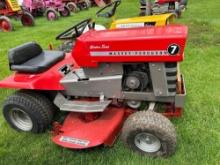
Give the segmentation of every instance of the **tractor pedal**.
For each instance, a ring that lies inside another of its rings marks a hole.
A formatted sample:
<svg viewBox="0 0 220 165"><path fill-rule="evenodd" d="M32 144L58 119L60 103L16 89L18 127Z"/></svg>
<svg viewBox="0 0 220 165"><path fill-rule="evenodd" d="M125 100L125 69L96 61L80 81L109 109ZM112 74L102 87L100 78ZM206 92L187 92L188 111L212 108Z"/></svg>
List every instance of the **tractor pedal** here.
<svg viewBox="0 0 220 165"><path fill-rule="evenodd" d="M109 105L112 101L111 100L97 101L88 101L70 100L66 99L63 95L59 94L58 94L55 99L54 101L55 105L57 105L60 109L61 111L78 112L84 113L99 112L103 112Z"/></svg>

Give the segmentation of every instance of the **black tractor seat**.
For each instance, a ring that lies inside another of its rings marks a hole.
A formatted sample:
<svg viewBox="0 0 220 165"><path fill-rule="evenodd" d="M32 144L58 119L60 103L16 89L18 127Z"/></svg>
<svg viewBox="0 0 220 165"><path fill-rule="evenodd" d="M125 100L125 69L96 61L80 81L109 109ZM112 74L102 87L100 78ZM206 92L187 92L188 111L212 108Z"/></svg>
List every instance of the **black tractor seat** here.
<svg viewBox="0 0 220 165"><path fill-rule="evenodd" d="M53 65L57 63L59 61L63 59L64 59L65 55L64 52L60 51L53 51L47 50L49 51L43 51L41 47L37 43L33 42L29 42L9 50L8 59L9 57L9 65L11 70L19 72L30 73L39 73L43 72L47 70Z"/></svg>

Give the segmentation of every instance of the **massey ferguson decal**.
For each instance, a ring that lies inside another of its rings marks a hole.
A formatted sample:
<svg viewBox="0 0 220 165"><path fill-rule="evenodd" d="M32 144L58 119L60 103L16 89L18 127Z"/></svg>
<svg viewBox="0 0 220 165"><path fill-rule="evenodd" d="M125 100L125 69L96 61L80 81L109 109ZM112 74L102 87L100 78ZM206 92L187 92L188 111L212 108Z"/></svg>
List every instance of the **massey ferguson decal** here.
<svg viewBox="0 0 220 165"><path fill-rule="evenodd" d="M114 56L162 56L177 55L179 53L180 49L179 45L175 44L171 44L167 49L168 50L151 50L133 51L90 51L90 55L94 57L105 56L113 57ZM110 47L108 46L102 46L104 45L95 48L98 49L107 49ZM95 47L93 46L91 46L90 47L91 50L91 47L94 49Z"/></svg>
<svg viewBox="0 0 220 165"><path fill-rule="evenodd" d="M91 50L90 55L94 57L103 56L167 56L170 54L166 51L168 50L154 50L150 51L92 51Z"/></svg>

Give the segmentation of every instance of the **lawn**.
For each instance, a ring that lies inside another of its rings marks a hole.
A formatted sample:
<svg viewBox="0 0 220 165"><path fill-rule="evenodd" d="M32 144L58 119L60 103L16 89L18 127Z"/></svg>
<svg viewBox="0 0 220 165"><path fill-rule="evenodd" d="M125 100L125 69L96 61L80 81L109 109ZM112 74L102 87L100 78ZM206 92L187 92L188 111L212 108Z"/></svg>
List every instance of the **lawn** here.
<svg viewBox="0 0 220 165"><path fill-rule="evenodd" d="M0 165L11 165L15 164L19 165L32 164L71 164L75 165L100 164L124 164L128 165L151 164L187 164L194 165L199 164L220 165L220 53L220 5L219 0L214 0L210 1L204 0L189 0L188 9L177 22L188 25L189 29L189 34L187 46L185 50L185 61L180 65L186 81L187 95L183 118L172 120L176 127L178 144L175 155L166 159L154 159L138 155L133 153L125 147L119 139L112 148L100 147L88 150L80 151L74 151L58 147L50 141L50 131L44 134L36 135L25 133L19 133L11 129L5 121L0 112ZM49 43L52 43L55 47L59 45L59 41L55 41L55 36L70 26L84 19L93 16L98 8L92 8L87 11L83 11L68 18L61 18L59 21L51 22L46 21L45 18L36 18L36 27L30 28L25 28L20 25L20 22L13 21L16 30L10 33L0 33L0 80L12 73L8 69L7 53L8 49L29 41L35 41L42 45L43 48L47 48ZM134 16L138 15L138 0L124 0L117 13L117 18L122 18ZM0 89L0 106L2 106L2 101L14 91L10 90L4 90ZM104 19L97 19L97 23L109 25L110 20Z"/></svg>

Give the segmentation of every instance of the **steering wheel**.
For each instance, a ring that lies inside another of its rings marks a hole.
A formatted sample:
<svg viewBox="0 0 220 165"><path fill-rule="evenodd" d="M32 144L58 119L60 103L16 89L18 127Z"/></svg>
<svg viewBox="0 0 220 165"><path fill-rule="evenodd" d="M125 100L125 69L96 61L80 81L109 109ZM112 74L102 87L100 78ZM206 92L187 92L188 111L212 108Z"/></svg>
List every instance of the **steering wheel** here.
<svg viewBox="0 0 220 165"><path fill-rule="evenodd" d="M94 29L95 24L90 17L89 19L88 19L84 20L77 24L73 26L61 33L56 37L56 40L71 40L76 38L80 36L88 25L89 29Z"/></svg>
<svg viewBox="0 0 220 165"><path fill-rule="evenodd" d="M102 17L109 18L115 15L116 10L119 5L121 4L121 0L117 0L113 1L112 3L110 3L104 7L99 10L96 14L97 17ZM112 9L106 12L104 12L105 10L109 8L110 7L112 7Z"/></svg>

